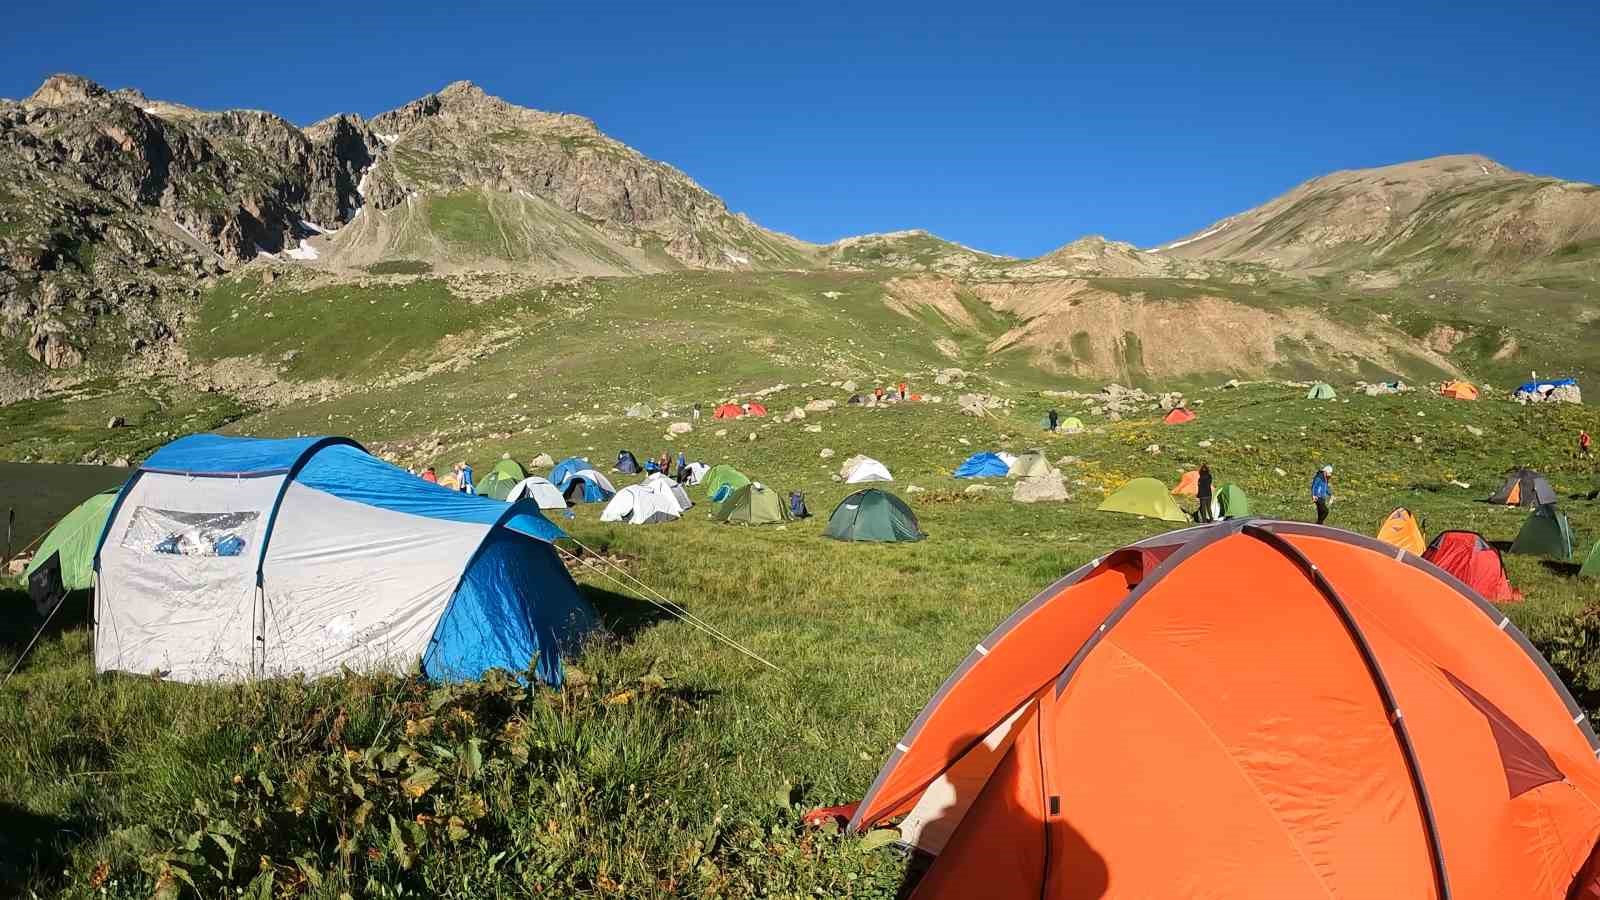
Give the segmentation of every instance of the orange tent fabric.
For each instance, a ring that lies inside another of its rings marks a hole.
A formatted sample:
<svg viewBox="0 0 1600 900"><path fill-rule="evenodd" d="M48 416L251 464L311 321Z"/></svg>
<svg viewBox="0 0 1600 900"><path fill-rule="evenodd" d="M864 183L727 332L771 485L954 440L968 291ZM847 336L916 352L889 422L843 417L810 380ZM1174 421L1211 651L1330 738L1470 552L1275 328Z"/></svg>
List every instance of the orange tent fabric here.
<svg viewBox="0 0 1600 900"><path fill-rule="evenodd" d="M1177 484L1170 493L1175 496L1198 497L1199 470L1190 470L1183 473Z"/></svg>
<svg viewBox="0 0 1600 900"><path fill-rule="evenodd" d="M1427 547L1424 535L1414 516L1405 507L1394 509L1381 525L1376 537L1381 541L1419 556L1425 552Z"/></svg>
<svg viewBox="0 0 1600 900"><path fill-rule="evenodd" d="M1593 899L1577 886L1600 870L1590 859L1600 833L1600 745L1576 704L1519 631L1479 595L1378 540L1313 525L1253 520L1171 532L1113 553L1051 585L983 640L943 685L895 748L849 823L856 832L899 817L902 841L933 858L915 898L1199 898L1365 897L1552 900Z"/></svg>
<svg viewBox="0 0 1600 900"><path fill-rule="evenodd" d="M714 419L733 419L738 418L744 415L743 409L739 406L735 404L728 403L720 405L714 410Z"/></svg>
<svg viewBox="0 0 1600 900"><path fill-rule="evenodd" d="M1182 407L1172 409L1163 420L1167 424L1184 424L1192 421L1197 417L1194 413L1186 408Z"/></svg>
<svg viewBox="0 0 1600 900"><path fill-rule="evenodd" d="M753 402L746 405L746 414L753 416L767 416L767 408L762 404Z"/></svg>
<svg viewBox="0 0 1600 900"><path fill-rule="evenodd" d="M1464 381L1457 380L1448 383L1441 387L1440 394L1445 397L1463 400L1478 400L1480 391L1476 386Z"/></svg>

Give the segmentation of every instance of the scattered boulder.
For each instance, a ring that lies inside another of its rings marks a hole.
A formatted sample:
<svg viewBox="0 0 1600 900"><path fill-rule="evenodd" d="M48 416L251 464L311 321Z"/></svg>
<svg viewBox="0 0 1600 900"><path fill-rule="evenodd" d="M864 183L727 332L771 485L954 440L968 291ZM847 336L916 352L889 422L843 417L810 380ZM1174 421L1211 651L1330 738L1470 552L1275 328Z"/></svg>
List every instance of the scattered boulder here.
<svg viewBox="0 0 1600 900"><path fill-rule="evenodd" d="M859 386L854 380L846 380L839 385L840 389L843 391L852 393L857 391Z"/></svg>
<svg viewBox="0 0 1600 900"><path fill-rule="evenodd" d="M714 432L714 436L719 437L724 437L728 434L728 430L725 427Z"/></svg>
<svg viewBox="0 0 1600 900"><path fill-rule="evenodd" d="M823 412L831 410L837 406L837 401L830 399L812 399L803 408L805 412Z"/></svg>
<svg viewBox="0 0 1600 900"><path fill-rule="evenodd" d="M688 422L680 422L669 423L668 430L668 434L677 435L687 434L693 431L692 425Z"/></svg>
<svg viewBox="0 0 1600 900"><path fill-rule="evenodd" d="M1287 475L1286 471L1280 467L1276 467L1278 468L1274 468L1274 473L1279 477L1286 477Z"/></svg>
<svg viewBox="0 0 1600 900"><path fill-rule="evenodd" d="M114 429L126 427L126 419L122 416L118 415L111 418L109 420L106 427L109 429Z"/></svg>
<svg viewBox="0 0 1600 900"><path fill-rule="evenodd" d="M966 495L985 495L993 492L994 488L992 485L982 484L975 484L966 487L962 493Z"/></svg>
<svg viewBox="0 0 1600 900"><path fill-rule="evenodd" d="M909 494L925 492L926 489L918 485L913 484L906 487L906 493Z"/></svg>
<svg viewBox="0 0 1600 900"><path fill-rule="evenodd" d="M1068 466L1080 464L1082 461L1080 457L1072 455L1062 457L1056 461L1056 466Z"/></svg>
<svg viewBox="0 0 1600 900"><path fill-rule="evenodd" d="M530 461L530 466L536 468L552 468L555 464L555 460L547 453L541 452Z"/></svg>
<svg viewBox="0 0 1600 900"><path fill-rule="evenodd" d="M513 401L518 399L520 393L514 392L507 394L505 398L508 401Z"/></svg>
<svg viewBox="0 0 1600 900"><path fill-rule="evenodd" d="M1020 479L1014 487L1012 499L1017 502L1026 503L1064 501L1070 498L1059 470L1052 468L1047 473Z"/></svg>
<svg viewBox="0 0 1600 900"><path fill-rule="evenodd" d="M803 431L807 433L821 433L823 430L822 426L818 424L810 424L803 427Z"/></svg>
<svg viewBox="0 0 1600 900"><path fill-rule="evenodd" d="M1146 453L1153 456L1160 455L1162 451L1160 444L1150 444L1145 449Z"/></svg>
<svg viewBox="0 0 1600 900"><path fill-rule="evenodd" d="M1580 388L1576 385L1563 385L1550 392L1547 398L1548 402L1558 402L1578 404L1582 404L1582 397Z"/></svg>
<svg viewBox="0 0 1600 900"><path fill-rule="evenodd" d="M114 467L123 468L128 468L131 464L127 456L119 456L109 464Z"/></svg>
<svg viewBox="0 0 1600 900"><path fill-rule="evenodd" d="M747 439L748 442L754 442L758 439L759 433L753 431L748 434Z"/></svg>
<svg viewBox="0 0 1600 900"><path fill-rule="evenodd" d="M649 418L653 413L652 407L641 403L628 407L625 411L625 415L630 418Z"/></svg>
<svg viewBox="0 0 1600 900"><path fill-rule="evenodd" d="M1484 433L1483 429L1472 425L1465 425L1463 428L1475 437L1481 437Z"/></svg>
<svg viewBox="0 0 1600 900"><path fill-rule="evenodd" d="M835 451L830 448L822 448L819 452L819 457L822 459L829 459L835 455Z"/></svg>
<svg viewBox="0 0 1600 900"><path fill-rule="evenodd" d="M1210 449L1213 445L1213 440L1208 439L1198 442L1197 446L1202 449Z"/></svg>

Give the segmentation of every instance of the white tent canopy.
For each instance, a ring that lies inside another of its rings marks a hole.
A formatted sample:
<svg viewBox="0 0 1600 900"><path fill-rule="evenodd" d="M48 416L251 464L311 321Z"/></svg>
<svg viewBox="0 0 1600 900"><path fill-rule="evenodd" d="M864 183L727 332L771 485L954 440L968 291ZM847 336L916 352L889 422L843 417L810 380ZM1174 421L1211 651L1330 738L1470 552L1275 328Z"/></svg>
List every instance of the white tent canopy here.
<svg viewBox="0 0 1600 900"><path fill-rule="evenodd" d="M507 501L513 503L523 499L533 500L541 509L566 509L567 504L560 491L545 478L538 476L531 476L518 483L507 496Z"/></svg>
<svg viewBox="0 0 1600 900"><path fill-rule="evenodd" d="M659 493L664 492L670 495L677 508L680 515L694 505L684 488L673 479L660 473L652 473L642 484Z"/></svg>
<svg viewBox="0 0 1600 900"><path fill-rule="evenodd" d="M691 462L686 466L690 475L685 479L687 484L696 485L702 481L709 470L709 466L701 462Z"/></svg>
<svg viewBox="0 0 1600 900"><path fill-rule="evenodd" d="M890 472L881 462L871 458L863 458L850 470L844 482L852 484L881 481L885 482L894 481Z"/></svg>
<svg viewBox="0 0 1600 900"><path fill-rule="evenodd" d="M617 492L601 513L600 520L604 522L625 522L629 524L654 524L679 519L681 511L670 492L658 490L644 484L628 485Z"/></svg>

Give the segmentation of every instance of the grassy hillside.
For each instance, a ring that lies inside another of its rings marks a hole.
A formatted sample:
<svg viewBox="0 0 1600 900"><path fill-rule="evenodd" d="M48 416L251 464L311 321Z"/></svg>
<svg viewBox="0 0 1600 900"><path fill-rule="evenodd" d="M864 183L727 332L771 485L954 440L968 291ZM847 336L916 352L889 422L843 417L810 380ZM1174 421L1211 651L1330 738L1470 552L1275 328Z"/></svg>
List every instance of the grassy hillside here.
<svg viewBox="0 0 1600 900"><path fill-rule="evenodd" d="M712 525L703 502L679 523L653 528L602 525L592 505L564 524L580 541L786 670L776 673L645 604L637 590L580 567L578 576L613 631L574 662L584 681L561 694L497 683L449 693L405 679L359 677L210 689L88 675L87 634L79 627L49 636L0 699L0 797L7 798L5 882L65 896L217 895L224 887L271 884L280 895L589 896L895 896L903 874L895 856L800 827L805 808L857 799L920 705L985 632L1044 585L1087 559L1166 526L1092 510L1107 489L1139 474L1174 481L1181 470L1208 459L1222 481L1242 484L1260 514L1307 519L1306 479L1319 462L1338 467L1333 523L1370 534L1394 505L1409 505L1433 531L1457 526L1509 541L1523 514L1481 504L1505 467L1538 465L1565 499L1600 486L1593 463L1575 459L1573 434L1600 421L1588 407L1521 408L1501 400L1462 403L1424 394L1316 403L1271 383L1196 393L1197 423L1165 427L1154 410L1113 423L1087 415L1087 434L1045 435L1036 422L1047 407L1082 414L1072 403L974 376L1016 404L996 418L961 417L948 403L837 409L784 425L771 419L710 423L668 444L662 420L627 419L620 406L639 392L579 397L556 379L501 408L501 388L479 387L496 416L526 415L500 433L447 433L444 447L422 451L386 441L413 428L339 403L239 420L236 430L263 434L316 425L443 465L464 457L484 467L503 451L524 459L539 451L609 460L620 446L642 453L681 446L691 458L730 462L781 491L804 490L819 519L768 529ZM887 463L930 539L890 548L840 544L820 538L823 517L848 490L831 479L841 459L861 451ZM1595 595L1565 567L1511 556L1511 578L1530 598L1506 610L1547 649L1593 710L1600 681L1568 648L1585 637L1575 616ZM967 495L949 471L972 450L1039 447L1060 459L1074 499L1060 505L1014 505L1006 483L987 496ZM1563 499L1583 549L1600 539L1600 507L1587 500ZM767 399L773 410L844 393L824 385L783 390ZM410 408L441 417L467 401L439 392ZM368 415L368 421L323 420L324 411ZM7 642L0 664L9 667L18 643Z"/></svg>

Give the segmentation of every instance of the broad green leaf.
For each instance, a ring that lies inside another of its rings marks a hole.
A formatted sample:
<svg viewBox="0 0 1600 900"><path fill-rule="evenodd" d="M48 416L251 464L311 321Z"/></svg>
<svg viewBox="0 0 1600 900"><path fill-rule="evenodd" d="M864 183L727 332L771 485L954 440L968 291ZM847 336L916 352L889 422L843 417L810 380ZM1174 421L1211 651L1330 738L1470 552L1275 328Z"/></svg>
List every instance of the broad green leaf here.
<svg viewBox="0 0 1600 900"><path fill-rule="evenodd" d="M440 775L436 770L428 767L420 767L414 771L402 781L402 788L407 795L414 799L421 797L438 782Z"/></svg>
<svg viewBox="0 0 1600 900"><path fill-rule="evenodd" d="M306 857L297 857L293 860L309 885L313 888L321 887L322 882L322 875L316 866Z"/></svg>
<svg viewBox="0 0 1600 900"><path fill-rule="evenodd" d="M273 900L273 893L274 871L270 868L265 868L246 886L242 895L245 900Z"/></svg>
<svg viewBox="0 0 1600 900"><path fill-rule="evenodd" d="M481 771L483 763L481 748L483 741L478 738L471 738L468 743L466 750L462 757L466 774L470 778L476 778Z"/></svg>
<svg viewBox="0 0 1600 900"><path fill-rule="evenodd" d="M894 828L872 829L860 842L860 848L864 850L873 850L893 844L901 838L900 832Z"/></svg>
<svg viewBox="0 0 1600 900"><path fill-rule="evenodd" d="M214 831L208 835L213 842L222 850L230 868L234 865L235 849L232 843L225 837L221 834Z"/></svg>

